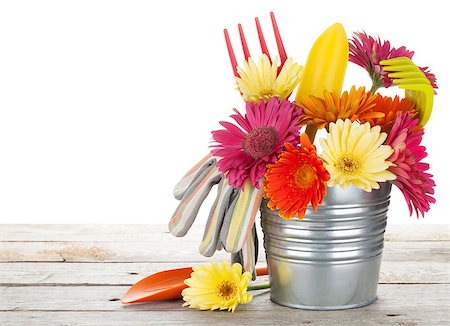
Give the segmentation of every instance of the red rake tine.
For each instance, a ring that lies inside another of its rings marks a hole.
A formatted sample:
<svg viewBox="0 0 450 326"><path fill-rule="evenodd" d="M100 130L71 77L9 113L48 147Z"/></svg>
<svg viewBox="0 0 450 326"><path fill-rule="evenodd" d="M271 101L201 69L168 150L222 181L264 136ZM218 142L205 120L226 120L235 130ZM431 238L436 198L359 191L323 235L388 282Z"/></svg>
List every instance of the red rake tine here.
<svg viewBox="0 0 450 326"><path fill-rule="evenodd" d="M281 61L279 69L280 69L280 71L287 59L286 51L285 50L280 33L277 24L274 13L272 11L270 14L273 28L275 36L277 46Z"/></svg>
<svg viewBox="0 0 450 326"><path fill-rule="evenodd" d="M224 29L224 34L230 60L232 67L233 72L236 77L240 77L237 70L237 66L238 66L237 62L227 29ZM250 56L250 55L248 47L243 30L241 24L238 24L238 28L240 36L242 47L244 54L245 59L247 62Z"/></svg>
<svg viewBox="0 0 450 326"><path fill-rule="evenodd" d="M271 64L272 64L272 62L265 40L261 27L260 23L258 18L256 16L255 20L257 31L261 47L262 53L267 55L268 58Z"/></svg>
<svg viewBox="0 0 450 326"><path fill-rule="evenodd" d="M274 13L270 11L271 20L277 46L280 57L281 64L278 68L278 73L280 72L283 66L287 59L287 56L278 27L275 17ZM237 70L237 62L227 29L224 29L224 34L230 60L232 66L233 72L236 77L240 77ZM272 65L272 62L268 48L262 31L260 23L258 18L256 16L255 20L257 31L262 53L268 56L267 57ZM245 60L247 61L250 57L250 53L248 47L243 30L242 25L238 23L238 28Z"/></svg>
<svg viewBox="0 0 450 326"><path fill-rule="evenodd" d="M244 57L247 62L250 56L249 50L246 41L245 36L243 31L242 26L241 24L238 24L238 26L241 42L244 54Z"/></svg>
<svg viewBox="0 0 450 326"><path fill-rule="evenodd" d="M237 77L240 77L237 71L237 61L232 47L227 29L224 29L224 34L227 47L234 75Z"/></svg>

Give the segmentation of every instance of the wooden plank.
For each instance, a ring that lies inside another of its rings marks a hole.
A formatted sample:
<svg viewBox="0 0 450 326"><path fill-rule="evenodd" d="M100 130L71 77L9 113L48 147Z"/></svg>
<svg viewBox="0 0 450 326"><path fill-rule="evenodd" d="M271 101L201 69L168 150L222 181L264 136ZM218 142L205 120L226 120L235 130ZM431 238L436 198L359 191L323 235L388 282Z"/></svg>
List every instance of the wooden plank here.
<svg viewBox="0 0 450 326"><path fill-rule="evenodd" d="M207 261L211 259L200 255L198 251L199 242L187 242L180 238L174 238L170 241L164 242L155 241L151 242L66 242L0 242L0 262L123 262L180 262L187 261L196 262ZM450 260L450 247L447 242L435 241L433 242L385 242L385 248L383 254L383 261L412 261L416 262L427 261L434 261L445 262ZM229 255L222 250L214 255L214 260L229 259ZM265 250L260 250L259 261L265 261Z"/></svg>
<svg viewBox="0 0 450 326"><path fill-rule="evenodd" d="M193 262L188 262L184 263L106 263L100 264L78 263L63 264L61 263L6 263L0 264L0 286L15 286L42 285L119 285L130 286L146 276L164 270L196 265L199 263Z"/></svg>
<svg viewBox="0 0 450 326"><path fill-rule="evenodd" d="M388 225L386 231L385 241L397 241L404 242L409 241L413 242L428 241L450 241L450 224L441 224L406 225L398 225L400 224L392 225Z"/></svg>
<svg viewBox="0 0 450 326"><path fill-rule="evenodd" d="M0 286L52 285L131 285L146 276L164 270L195 265L199 262L185 262L183 263L101 263L97 264L77 263L4 263L0 264ZM421 283L425 284L442 283L450 283L450 276L448 262L427 261L415 262L408 261L396 262L382 261L380 283L406 283L410 284Z"/></svg>
<svg viewBox="0 0 450 326"><path fill-rule="evenodd" d="M123 225L115 224L72 224L68 225L54 224L5 224L0 226L0 241L92 241L128 241L132 242L137 241L164 241L175 237L169 233L167 225L139 225L127 224ZM192 239L198 240L198 236L202 233L204 226L198 225L194 225L186 237L188 240L192 235Z"/></svg>
<svg viewBox="0 0 450 326"><path fill-rule="evenodd" d="M270 310L254 312L237 310L233 314L225 312L213 311L132 311L125 309L121 311L107 312L100 311L96 312L46 312L38 312L18 311L1 313L1 319L5 325L14 326L32 325L37 326L59 325L110 326L147 325L180 325L187 326L192 325L196 326L225 325L256 325L260 326L287 325L303 325L322 326L337 325L354 326L369 325L386 326L390 325L405 326L441 326L448 325L449 315L448 311L438 308L424 310L420 308L413 310L408 310L383 306L375 304L369 307L342 311L309 311L294 309L282 308L282 314L275 314Z"/></svg>
<svg viewBox="0 0 450 326"><path fill-rule="evenodd" d="M0 287L0 311L140 311L189 311L181 306L182 300L155 302L131 305L123 305L119 300L128 288L123 286L45 286L31 287ZM366 309L373 310L382 309L386 310L413 311L418 310L433 311L450 309L448 296L450 289L450 284L407 285L383 284L379 286L379 301L374 305ZM261 312L269 309L275 314L287 309L271 302L269 298L269 292L265 290L256 295L250 304L240 306L238 311L248 311Z"/></svg>
<svg viewBox="0 0 450 326"><path fill-rule="evenodd" d="M166 241L174 238L168 231L167 225L133 225L103 224L74 224L68 225L36 224L4 224L0 226L0 241L76 241L80 242L85 241L121 241L123 242L128 241L132 242L137 241ZM387 226L386 241L450 241L450 225L394 225ZM200 241L203 235L204 225L194 225L184 239L187 241Z"/></svg>
<svg viewBox="0 0 450 326"><path fill-rule="evenodd" d="M419 262L415 261L402 261L396 262L386 261L382 260L380 275L380 283L402 283L406 284L423 283L421 284L445 283L450 284L450 275L449 264L444 262L436 262L431 260L427 261L423 261Z"/></svg>
<svg viewBox="0 0 450 326"><path fill-rule="evenodd" d="M64 264L66 263L4 263L0 264L0 286L46 285L131 285L148 275L164 270L182 267L191 266L199 263L188 262L184 263L108 263L98 264L76 263Z"/></svg>
<svg viewBox="0 0 450 326"><path fill-rule="evenodd" d="M203 256L198 253L198 247L199 243L182 241L176 238L169 242L61 242L2 242L0 250L0 261L7 262L15 262L26 261L33 262L37 261L44 262L157 262L208 261L209 259ZM215 254L215 259L229 259L229 254L223 251Z"/></svg>

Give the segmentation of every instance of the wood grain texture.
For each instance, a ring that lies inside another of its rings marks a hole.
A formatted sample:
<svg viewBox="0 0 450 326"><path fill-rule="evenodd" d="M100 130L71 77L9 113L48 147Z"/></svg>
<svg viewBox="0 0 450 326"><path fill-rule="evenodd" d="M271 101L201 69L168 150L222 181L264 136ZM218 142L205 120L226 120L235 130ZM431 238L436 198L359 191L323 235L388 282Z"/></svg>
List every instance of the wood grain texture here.
<svg viewBox="0 0 450 326"><path fill-rule="evenodd" d="M90 242L95 241L100 241L104 242L113 241L131 242L140 241L164 241L176 239L169 233L167 225L152 225L90 224L73 224L69 225L51 224L46 225L38 224L0 224L0 241L74 241L81 242L86 241ZM421 241L450 241L450 225L392 225L388 224L386 231L385 240L388 241L414 242ZM204 225L193 225L182 241L191 241L200 242L204 229Z"/></svg>
<svg viewBox="0 0 450 326"><path fill-rule="evenodd" d="M195 311L181 307L181 301L160 302L123 306L117 300L127 287L53 287L9 288L0 292L0 306L3 320L9 325L29 324L36 325L177 325L234 325L238 324L249 325L304 325L435 325L444 326L449 319L448 285L380 285L378 301L370 306L351 310L327 312L307 311L288 308L272 303L267 292L256 295L251 303L240 307L233 315L225 312ZM433 300L421 300L420 308L412 298L433 298ZM22 299L32 296L26 300Z"/></svg>
<svg viewBox="0 0 450 326"><path fill-rule="evenodd" d="M184 311L181 300L155 302L132 305L122 305L119 299L129 287L125 286L31 286L27 287L0 287L0 311L57 311L85 311L148 310L158 310L171 311L175 310ZM425 286L418 284L380 284L379 289L379 297L378 306L401 308L405 310L418 310L417 302L410 298L422 298L420 309L426 310L430 309L435 310L438 306L442 309L450 309L448 298L450 291L450 284L429 284ZM268 291L264 290L253 298L252 304L243 305L239 307L239 311L262 311L270 308L273 312L291 310L271 302ZM433 297L433 300L422 300L424 299ZM370 306L364 309L371 309Z"/></svg>
<svg viewBox="0 0 450 326"><path fill-rule="evenodd" d="M131 285L146 276L162 270L191 266L198 264L198 262L187 262L163 263L97 263L93 264L85 263L44 263L40 262L32 263L0 263L0 286L54 285ZM415 262L416 261L396 262L383 261L381 267L380 283L406 283L410 284L421 283L425 284L450 283L449 274L449 266L448 262L433 261L434 258L432 254L427 261Z"/></svg>
<svg viewBox="0 0 450 326"><path fill-rule="evenodd" d="M31 326L68 325L75 326L80 325L87 326L165 325L169 326L176 325L203 325L207 326L216 325L259 325L264 326L283 325L316 326L359 326L363 325L398 326L447 326L449 317L447 312L437 308L433 310L416 311L407 311L399 309L379 306L375 309L355 309L347 311L320 312L316 311L303 311L288 309L281 315L275 315L270 309L253 314L237 310L232 314L214 311L194 311L186 309L182 311L146 311L82 312L74 311L62 312L58 311L50 312L46 311L24 312L18 311L1 313L1 318L5 325L14 326L33 325Z"/></svg>
<svg viewBox="0 0 450 326"><path fill-rule="evenodd" d="M122 262L178 262L187 261L200 262L211 260L199 254L198 249L199 242L191 242L178 238L174 238L168 241L104 242L97 241L93 242L87 241L82 242L70 241L58 242L60 241L50 242L39 241L33 242L1 242L0 261L5 262ZM417 242L392 242L386 242L383 254L383 261L419 261L428 260L431 255L434 261L444 262L449 260L450 249L447 241ZM215 260L228 259L230 255L221 250L214 255ZM259 254L258 261L264 261L265 254L262 249Z"/></svg>
<svg viewBox="0 0 450 326"><path fill-rule="evenodd" d="M306 311L282 307L271 302L267 291L259 291L251 303L240 307L233 315L225 312L196 311L181 307L181 301L158 302L125 306L120 303L120 299L129 286L145 276L161 270L188 266L211 260L197 253L203 230L203 226L195 226L185 238L176 238L167 232L167 226L131 225L0 225L0 325L224 325L369 325L400 325L404 326L427 325L448 325L450 320L450 239L448 226L430 225L388 226L380 276L379 299L375 304L357 309L328 312ZM229 259L229 254L220 251L213 259ZM258 258L264 262L263 250Z"/></svg>

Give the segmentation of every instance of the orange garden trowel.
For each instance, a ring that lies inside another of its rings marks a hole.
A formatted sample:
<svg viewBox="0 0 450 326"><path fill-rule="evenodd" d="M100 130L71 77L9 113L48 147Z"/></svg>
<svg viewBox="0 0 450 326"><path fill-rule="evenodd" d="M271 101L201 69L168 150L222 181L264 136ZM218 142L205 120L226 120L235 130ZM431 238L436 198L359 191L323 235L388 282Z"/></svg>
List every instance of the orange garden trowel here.
<svg viewBox="0 0 450 326"><path fill-rule="evenodd" d="M190 275L193 271L191 267L183 268L163 271L150 275L139 281L130 288L127 291L122 299L123 304L143 302L182 299L181 291L188 286L184 282ZM267 275L268 271L267 266L265 266L256 268L256 273L258 276Z"/></svg>

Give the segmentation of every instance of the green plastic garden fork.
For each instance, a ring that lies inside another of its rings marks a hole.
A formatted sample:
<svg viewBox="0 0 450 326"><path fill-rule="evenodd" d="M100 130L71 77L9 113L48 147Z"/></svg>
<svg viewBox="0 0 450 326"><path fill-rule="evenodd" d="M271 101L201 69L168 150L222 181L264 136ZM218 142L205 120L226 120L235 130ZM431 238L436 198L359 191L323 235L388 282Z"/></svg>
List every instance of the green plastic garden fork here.
<svg viewBox="0 0 450 326"><path fill-rule="evenodd" d="M434 94L434 90L429 80L416 64L415 65L407 56L379 61L385 71L388 72L388 77L393 79L393 82L400 88L405 90L405 97L415 102L420 116L420 125L425 126L429 119L432 112Z"/></svg>

